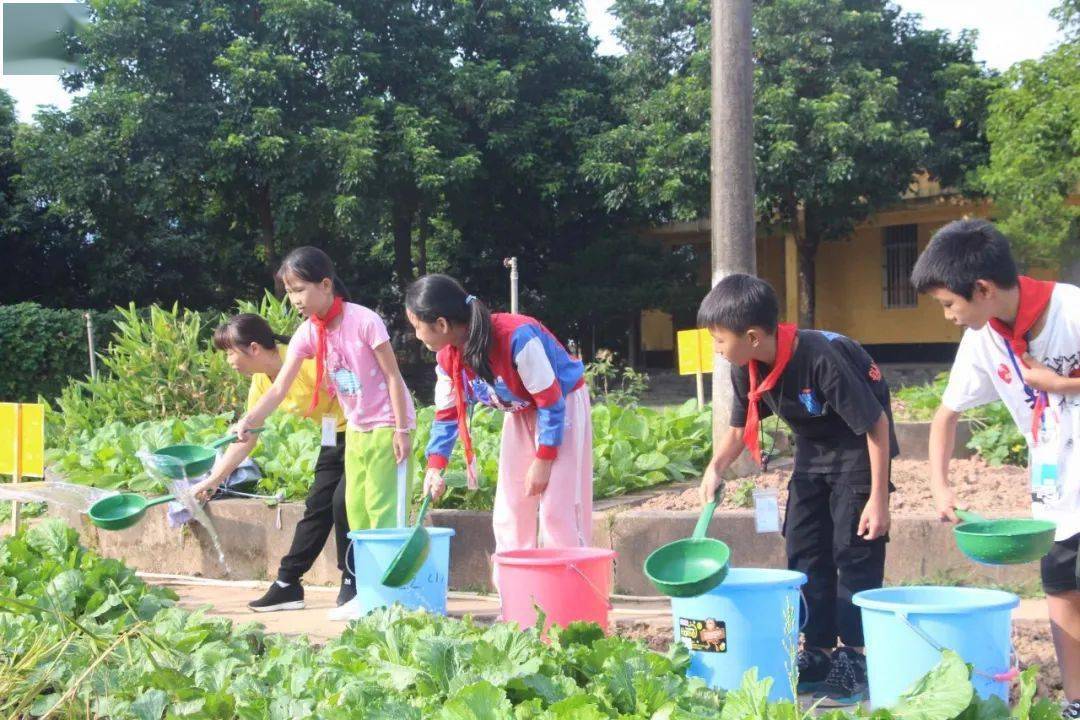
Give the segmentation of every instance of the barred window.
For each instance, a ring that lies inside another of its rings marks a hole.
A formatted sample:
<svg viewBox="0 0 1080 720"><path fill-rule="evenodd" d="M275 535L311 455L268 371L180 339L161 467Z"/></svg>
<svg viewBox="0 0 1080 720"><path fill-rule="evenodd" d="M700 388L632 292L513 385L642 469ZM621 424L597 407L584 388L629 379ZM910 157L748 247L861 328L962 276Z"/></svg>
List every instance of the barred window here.
<svg viewBox="0 0 1080 720"><path fill-rule="evenodd" d="M883 305L884 309L912 308L917 306L917 294L910 281L911 274L917 258L917 225L912 224L889 226L884 229L883 278L882 283Z"/></svg>

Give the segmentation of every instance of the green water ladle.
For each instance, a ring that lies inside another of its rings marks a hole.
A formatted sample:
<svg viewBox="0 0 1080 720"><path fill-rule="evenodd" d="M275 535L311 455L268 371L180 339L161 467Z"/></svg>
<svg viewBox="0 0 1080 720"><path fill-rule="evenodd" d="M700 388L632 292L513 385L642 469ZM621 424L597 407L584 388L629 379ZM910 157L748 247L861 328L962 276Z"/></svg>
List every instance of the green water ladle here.
<svg viewBox="0 0 1080 720"><path fill-rule="evenodd" d="M94 525L106 530L118 530L125 529L134 525L142 518L146 510L150 507L174 500L174 495L167 495L149 500L136 493L123 493L103 498L92 505L87 513Z"/></svg>
<svg viewBox="0 0 1080 720"><path fill-rule="evenodd" d="M1049 551L1054 541L1056 524L1050 521L1034 519L1006 519L990 520L976 513L958 508L955 514L963 521L952 529L958 548L969 558L978 562L992 565L1019 564L1037 561Z"/></svg>
<svg viewBox="0 0 1080 720"><path fill-rule="evenodd" d="M425 494L419 510L415 526L407 539L386 569L381 579L383 586L399 588L410 582L417 574L429 555L430 545L430 536L423 524L429 508L431 497Z"/></svg>
<svg viewBox="0 0 1080 720"><path fill-rule="evenodd" d="M216 448L239 441L233 432L212 442L207 446L188 444L180 444L163 447L148 454L148 463L159 473L170 479L180 479L197 477L208 471L213 465L216 455ZM260 427L247 431L252 434L260 433L264 428Z"/></svg>
<svg viewBox="0 0 1080 720"><path fill-rule="evenodd" d="M692 597L704 594L720 584L727 576L730 558L730 549L724 542L705 536L717 504L714 500L704 506L691 537L667 544L653 551L645 561L644 572L659 592L670 597Z"/></svg>

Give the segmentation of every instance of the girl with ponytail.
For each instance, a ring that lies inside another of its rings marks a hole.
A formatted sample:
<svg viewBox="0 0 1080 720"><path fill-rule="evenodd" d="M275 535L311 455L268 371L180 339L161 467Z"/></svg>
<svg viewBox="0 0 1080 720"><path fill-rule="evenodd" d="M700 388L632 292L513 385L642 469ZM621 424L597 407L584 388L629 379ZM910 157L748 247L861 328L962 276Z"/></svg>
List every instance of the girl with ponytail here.
<svg viewBox="0 0 1080 720"><path fill-rule="evenodd" d="M316 372L315 393L310 407L313 411L323 393L337 398L347 422L345 437L345 504L350 530L395 527L407 513L409 460L415 416L412 400L399 370L384 321L375 311L348 301L348 291L336 273L329 257L316 247L301 247L288 254L277 273L291 302L306 319L290 341L282 370L265 396L240 419L235 428L241 440L284 400L304 360L313 358ZM355 599L330 614L332 619L349 619L360 616L360 605ZM405 478L404 488L397 482L399 470ZM324 443L328 441L324 422Z"/></svg>
<svg viewBox="0 0 1080 720"><path fill-rule="evenodd" d="M289 552L280 562L277 579L262 597L248 604L256 613L304 608L304 592L300 579L312 566L321 552L331 530L335 535L338 567L342 572L342 582L337 603L340 607L355 596L355 585L346 571L349 528L345 509L344 456L345 420L337 401L323 390L311 410L317 387L315 361L305 360L279 408L294 415L332 418L336 445L321 447L314 471L314 479L306 498L304 515L297 525ZM259 402L282 372L290 338L274 334L266 320L257 314L237 314L215 330L212 341L215 348L226 353L229 364L240 374L251 378L247 401L249 411ZM246 441L230 444L217 461L206 479L192 489L200 500L206 501L255 448L257 437L252 434Z"/></svg>
<svg viewBox="0 0 1080 720"><path fill-rule="evenodd" d="M475 460L465 408L477 402L505 411L493 521L497 552L536 547L538 525L542 543L548 547L587 546L591 533L592 469L592 439L590 402L581 361L571 357L551 332L535 319L521 314L491 313L482 301L466 292L455 279L434 273L420 278L407 289L405 300L407 316L419 340L437 354L436 415L427 449L428 466L424 483L425 492L437 497L446 489L442 474L457 438L462 440L470 486L476 488Z"/></svg>

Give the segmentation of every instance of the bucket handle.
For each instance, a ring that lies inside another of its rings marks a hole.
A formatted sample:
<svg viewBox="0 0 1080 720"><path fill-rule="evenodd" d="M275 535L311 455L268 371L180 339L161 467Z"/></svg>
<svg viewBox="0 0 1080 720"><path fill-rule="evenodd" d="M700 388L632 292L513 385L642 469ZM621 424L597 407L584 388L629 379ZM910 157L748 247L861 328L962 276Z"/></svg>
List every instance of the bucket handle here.
<svg viewBox="0 0 1080 720"><path fill-rule="evenodd" d="M608 610L613 609L613 605L610 600L610 597L601 592L596 586L577 566L571 563L567 566L577 573L589 586L597 597L601 599L605 604Z"/></svg>
<svg viewBox="0 0 1080 720"><path fill-rule="evenodd" d="M802 615L803 619L799 626L799 632L802 632L808 624L810 617L810 608L803 588L799 587L800 605L805 612Z"/></svg>
<svg viewBox="0 0 1080 720"><path fill-rule="evenodd" d="M349 546L346 551L345 556L345 571L354 578L354 582L357 578L355 571L355 559L350 567L350 559L354 556L353 548L353 544L350 540Z"/></svg>
<svg viewBox="0 0 1080 720"><path fill-rule="evenodd" d="M939 652L943 652L947 649L927 633L923 630L911 622L906 612L898 610L894 611L895 615L915 633L932 647ZM1009 683L1016 679L1020 673L1019 668L1014 664L1007 671L1000 673L989 673L973 668L972 672L975 674L999 683ZM1010 659L1014 658L1014 652L1010 651Z"/></svg>

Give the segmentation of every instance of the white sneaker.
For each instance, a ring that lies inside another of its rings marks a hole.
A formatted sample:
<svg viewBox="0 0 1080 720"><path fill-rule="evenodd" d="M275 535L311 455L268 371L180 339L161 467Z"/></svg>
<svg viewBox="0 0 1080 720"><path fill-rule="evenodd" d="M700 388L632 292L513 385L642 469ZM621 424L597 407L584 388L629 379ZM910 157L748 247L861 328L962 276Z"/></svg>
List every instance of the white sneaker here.
<svg viewBox="0 0 1080 720"><path fill-rule="evenodd" d="M364 614L358 597L355 597L342 605L332 609L328 613L328 619L332 621L348 621L361 618Z"/></svg>

